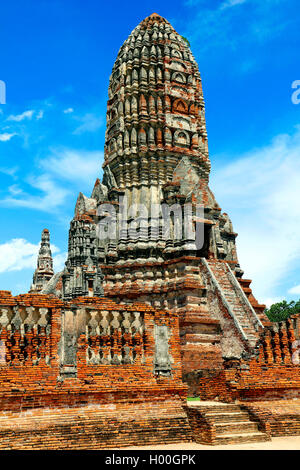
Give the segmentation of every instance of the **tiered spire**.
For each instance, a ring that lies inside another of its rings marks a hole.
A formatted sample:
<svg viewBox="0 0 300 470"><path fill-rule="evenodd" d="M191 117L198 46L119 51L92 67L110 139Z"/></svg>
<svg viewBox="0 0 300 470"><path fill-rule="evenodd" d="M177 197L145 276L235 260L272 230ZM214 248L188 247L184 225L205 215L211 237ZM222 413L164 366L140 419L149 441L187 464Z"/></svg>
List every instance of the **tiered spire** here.
<svg viewBox="0 0 300 470"><path fill-rule="evenodd" d="M33 282L31 286L30 292L40 292L51 278L54 275L52 255L50 245L50 234L48 229L44 229L41 236L41 242L37 262L37 268L34 273L33 278Z"/></svg>
<svg viewBox="0 0 300 470"><path fill-rule="evenodd" d="M183 156L187 155L200 177L208 181L210 166L208 151L204 104L201 82L198 66L185 39L177 33L167 20L154 13L138 25L121 47L112 71L109 87L109 99L107 109L107 122L104 173L108 165L113 174L119 189L127 189L128 202L143 203L156 202L161 192L160 187L173 179L173 172Z"/></svg>
<svg viewBox="0 0 300 470"><path fill-rule="evenodd" d="M101 266L121 266L130 263L144 265L146 260L157 263L185 256L222 258L231 262L239 270L235 247L235 237L230 220L226 214L222 215L221 210L208 186L210 167L205 118L204 102L199 69L188 45L188 41L177 33L167 20L154 13L136 27L120 49L110 77L107 108L107 121L102 184L98 179L90 198L80 194L76 205L75 216L70 226L68 256L65 269L62 275L62 297L68 300L80 295L103 295ZM205 221L203 248L196 246L189 232L184 230L179 238L175 232L180 223L180 218L168 217L169 231L163 234L162 206L175 206L185 222L185 206L193 206L189 209L193 224L200 220ZM109 203L111 208L111 219L107 217L108 208L102 211L100 206ZM205 208L205 214L201 218L196 210L200 206ZM153 206L159 206L159 213L153 214ZM108 220L113 223L108 227L104 227ZM99 236L98 228L103 236Z"/></svg>
<svg viewBox="0 0 300 470"><path fill-rule="evenodd" d="M103 296L102 280L103 278L99 264L99 259L96 229L96 224L92 217L95 215L95 200L87 198L80 192L75 209L75 215L70 225L68 249L68 257L65 269L62 275L62 289L64 298L69 300L75 297L82 296Z"/></svg>
<svg viewBox="0 0 300 470"><path fill-rule="evenodd" d="M199 256L223 258L238 262L235 249L235 237L230 220L226 214L221 215L221 210L208 185L210 169L203 94L199 69L186 39L177 33L168 21L154 12L139 24L132 32L120 49L111 74L108 93L109 97L107 108L107 125L105 145L103 184L107 186L107 199L118 205L121 196L125 196L127 206L140 205L147 208L148 217L155 204L181 205L193 203L193 215L195 221L196 205L205 207L205 247L200 251L192 250L188 239L183 239L177 242L171 234L171 240L161 240L159 233L157 240L135 240L120 238L112 249L105 248L102 252L115 251L114 258L120 263L133 259L151 258L160 260L170 257L192 254ZM114 182L108 185L106 181Z"/></svg>

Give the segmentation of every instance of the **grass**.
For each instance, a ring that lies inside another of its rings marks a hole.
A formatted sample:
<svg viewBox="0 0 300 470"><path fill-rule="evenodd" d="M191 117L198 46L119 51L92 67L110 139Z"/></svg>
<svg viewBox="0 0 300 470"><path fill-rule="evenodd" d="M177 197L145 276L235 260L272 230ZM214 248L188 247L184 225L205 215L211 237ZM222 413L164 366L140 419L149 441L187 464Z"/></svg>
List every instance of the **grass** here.
<svg viewBox="0 0 300 470"><path fill-rule="evenodd" d="M187 397L187 401L198 401L201 399L198 397Z"/></svg>

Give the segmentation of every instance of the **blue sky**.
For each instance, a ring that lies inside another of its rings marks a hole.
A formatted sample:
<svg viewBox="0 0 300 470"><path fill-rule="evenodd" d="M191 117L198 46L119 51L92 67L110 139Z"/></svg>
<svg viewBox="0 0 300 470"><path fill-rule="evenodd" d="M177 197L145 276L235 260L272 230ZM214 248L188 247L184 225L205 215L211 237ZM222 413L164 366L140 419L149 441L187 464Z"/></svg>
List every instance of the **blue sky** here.
<svg viewBox="0 0 300 470"><path fill-rule="evenodd" d="M56 268L62 268L67 248L68 228L79 190L90 195L96 177L101 175L108 80L118 50L135 26L145 17L154 12L166 17L178 32L189 39L193 53L198 63L203 82L210 155L212 163L211 186L223 210L229 213L237 232L240 261L246 277L253 279L254 292L260 300L268 303L285 298L300 298L300 105L292 103L292 82L300 80L299 59L300 41L299 6L296 0L201 0L125 2L104 2L92 0L32 0L22 1L12 0L1 4L0 31L1 54L0 79L6 83L6 104L0 105L0 203L1 219L0 242L0 287L17 293L27 291L30 285L41 232L46 226L50 231Z"/></svg>

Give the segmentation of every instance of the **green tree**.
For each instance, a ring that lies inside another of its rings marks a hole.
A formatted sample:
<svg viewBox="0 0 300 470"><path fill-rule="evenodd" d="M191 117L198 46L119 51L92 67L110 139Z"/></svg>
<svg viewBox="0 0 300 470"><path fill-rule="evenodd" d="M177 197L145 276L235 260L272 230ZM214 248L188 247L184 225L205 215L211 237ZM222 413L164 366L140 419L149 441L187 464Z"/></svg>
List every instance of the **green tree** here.
<svg viewBox="0 0 300 470"><path fill-rule="evenodd" d="M286 320L288 317L294 314L300 313L300 299L297 301L292 301L288 303L286 300L284 300L278 303L273 304L270 308L265 310L265 313L271 322L278 322Z"/></svg>

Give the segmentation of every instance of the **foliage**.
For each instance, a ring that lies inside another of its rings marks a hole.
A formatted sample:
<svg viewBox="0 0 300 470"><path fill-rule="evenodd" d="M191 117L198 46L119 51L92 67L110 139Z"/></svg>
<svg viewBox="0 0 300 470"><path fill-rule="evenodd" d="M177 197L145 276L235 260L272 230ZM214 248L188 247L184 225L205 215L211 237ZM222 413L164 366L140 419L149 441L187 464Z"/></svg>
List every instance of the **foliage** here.
<svg viewBox="0 0 300 470"><path fill-rule="evenodd" d="M284 300L278 303L273 304L270 308L265 310L265 313L271 322L278 322L286 320L289 316L295 314L300 313L300 299L297 301L292 301L288 303L286 300Z"/></svg>
<svg viewBox="0 0 300 470"><path fill-rule="evenodd" d="M181 36L182 38L188 45L190 48L190 43L188 39L183 36Z"/></svg>

